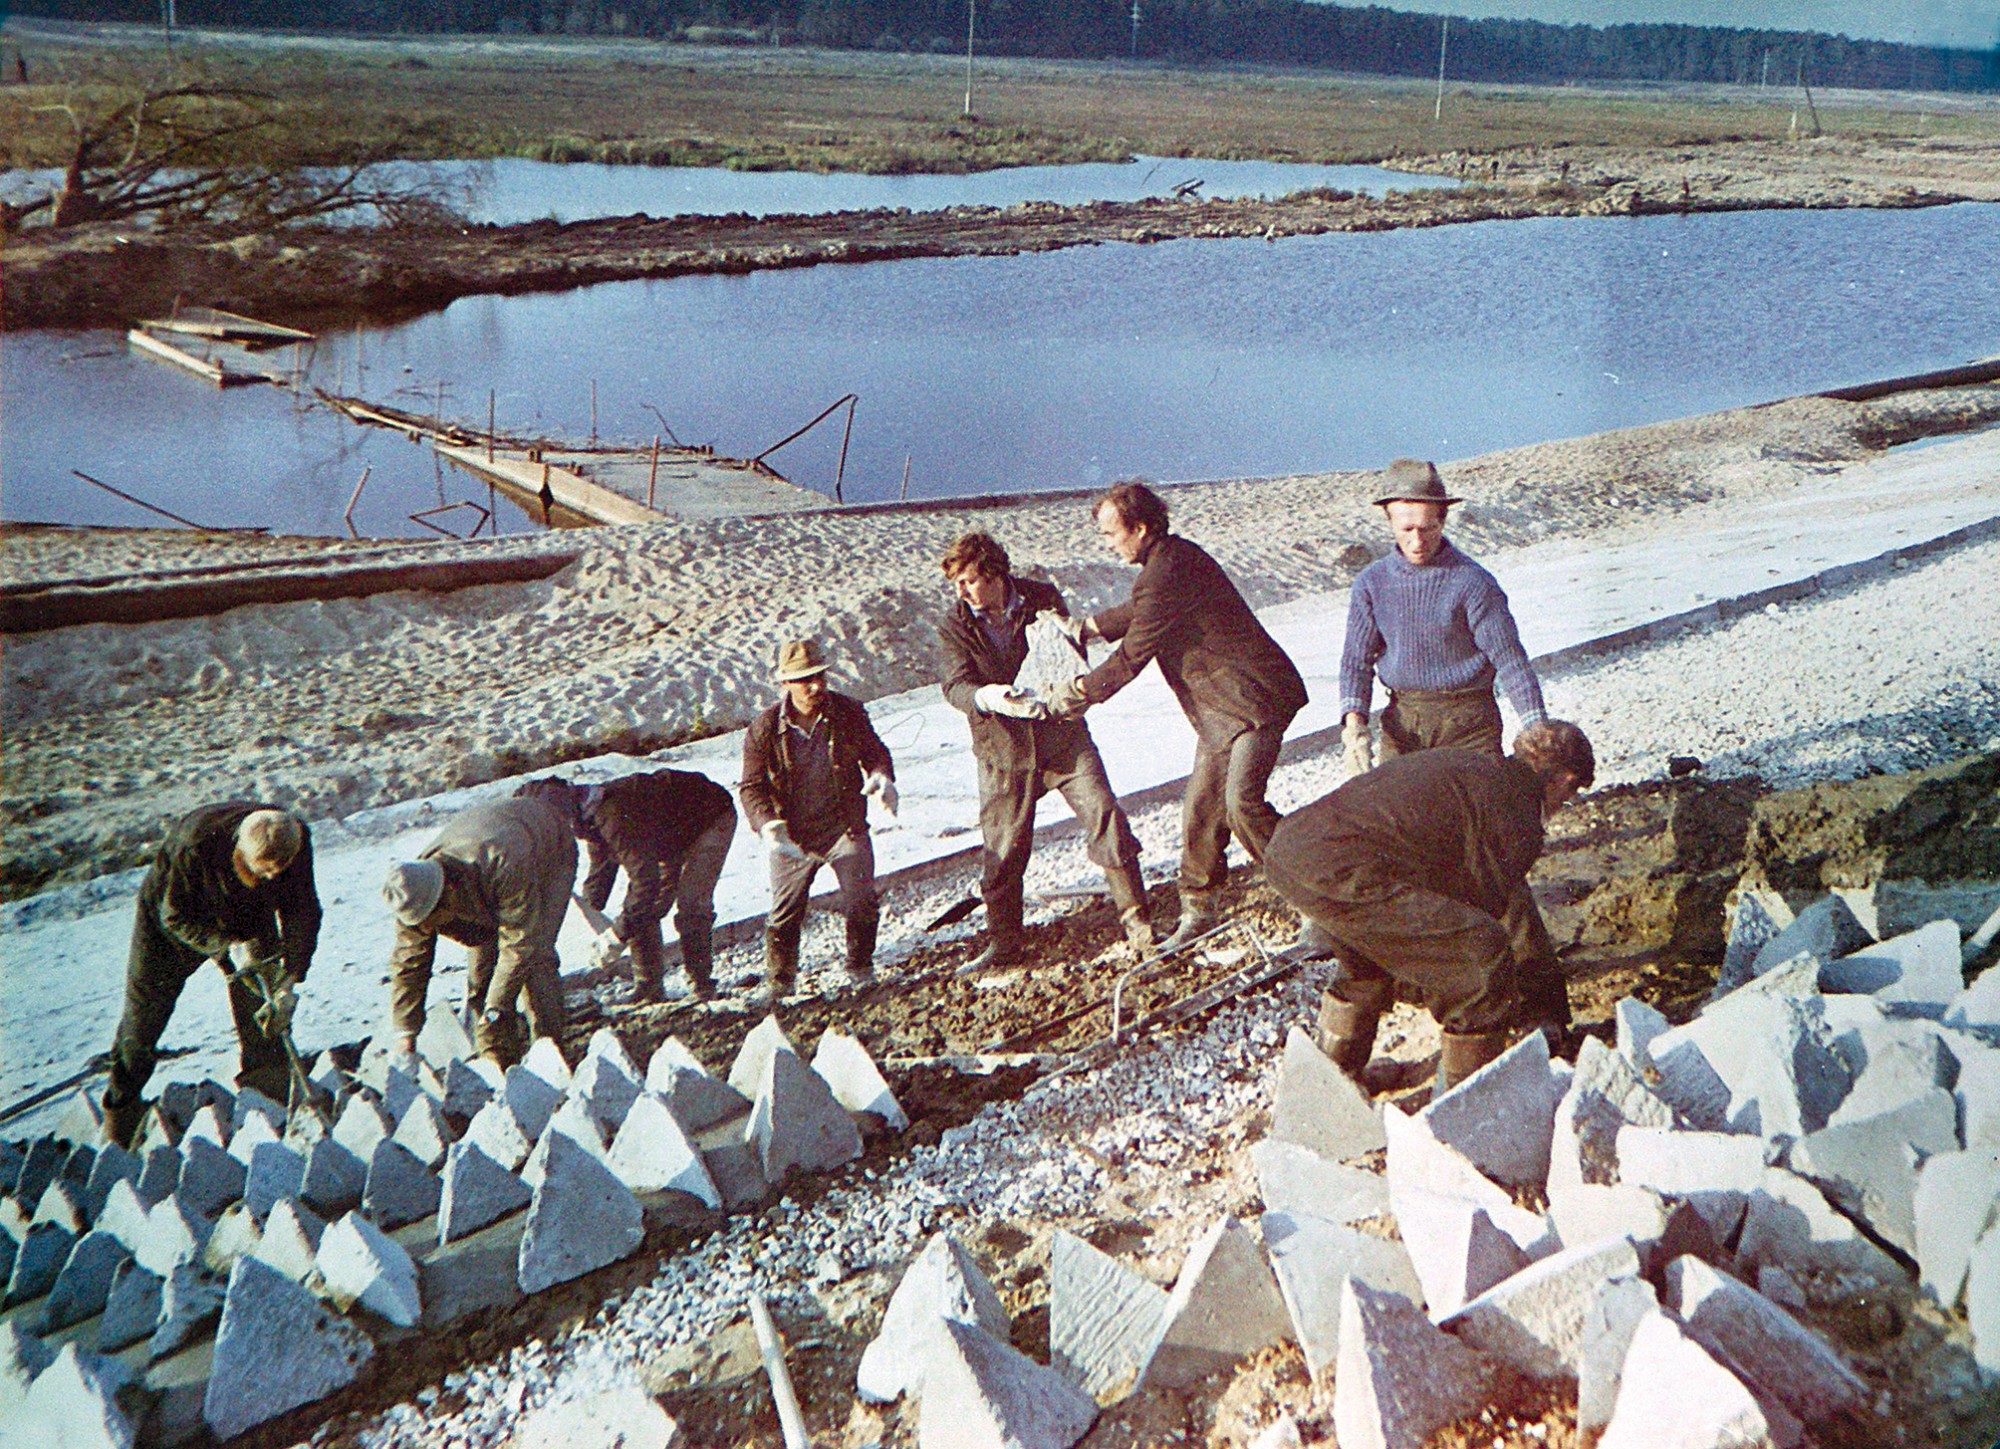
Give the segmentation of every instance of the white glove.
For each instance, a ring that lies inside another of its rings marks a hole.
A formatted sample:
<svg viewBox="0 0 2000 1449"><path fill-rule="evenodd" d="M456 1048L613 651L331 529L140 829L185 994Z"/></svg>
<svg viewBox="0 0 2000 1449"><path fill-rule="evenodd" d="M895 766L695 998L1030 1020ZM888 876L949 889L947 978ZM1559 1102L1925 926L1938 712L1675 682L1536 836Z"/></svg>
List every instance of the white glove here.
<svg viewBox="0 0 2000 1449"><path fill-rule="evenodd" d="M878 798L891 817L897 815L900 796L894 781L886 773L876 772L868 775L864 782L864 793Z"/></svg>
<svg viewBox="0 0 2000 1449"><path fill-rule="evenodd" d="M231 974L239 975L257 968L262 960L258 953L256 943L246 940L236 940L229 945L228 958Z"/></svg>
<svg viewBox="0 0 2000 1449"><path fill-rule="evenodd" d="M590 962L593 969L608 971L615 968L626 956L626 946L615 930L607 930L598 936L591 949Z"/></svg>
<svg viewBox="0 0 2000 1449"><path fill-rule="evenodd" d="M1364 721L1349 720L1344 729L1342 737L1345 750L1343 778L1351 779L1372 769L1374 765L1374 742L1372 732Z"/></svg>
<svg viewBox="0 0 2000 1449"><path fill-rule="evenodd" d="M794 859L805 859L805 853L791 837L788 825L783 820L772 820L763 827L761 833L767 849L773 856Z"/></svg>
<svg viewBox="0 0 2000 1449"><path fill-rule="evenodd" d="M1046 704L1012 685L988 684L979 687L975 692L975 704L982 713L1028 719L1047 718L1048 710Z"/></svg>

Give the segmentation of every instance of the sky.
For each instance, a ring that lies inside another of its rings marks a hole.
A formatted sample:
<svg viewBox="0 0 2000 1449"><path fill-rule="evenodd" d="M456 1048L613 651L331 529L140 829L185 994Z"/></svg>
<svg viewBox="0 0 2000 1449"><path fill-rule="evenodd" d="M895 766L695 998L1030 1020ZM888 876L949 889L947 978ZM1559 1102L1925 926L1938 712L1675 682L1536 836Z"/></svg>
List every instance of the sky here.
<svg viewBox="0 0 2000 1449"><path fill-rule="evenodd" d="M1598 25L1644 22L1664 22L1760 29L1805 30L1926 45L1945 45L1978 50L1991 49L2000 38L2000 0L1376 0L1395 9L1490 18L1530 19L1562 24L1580 23ZM1353 6L1369 0L1336 0Z"/></svg>

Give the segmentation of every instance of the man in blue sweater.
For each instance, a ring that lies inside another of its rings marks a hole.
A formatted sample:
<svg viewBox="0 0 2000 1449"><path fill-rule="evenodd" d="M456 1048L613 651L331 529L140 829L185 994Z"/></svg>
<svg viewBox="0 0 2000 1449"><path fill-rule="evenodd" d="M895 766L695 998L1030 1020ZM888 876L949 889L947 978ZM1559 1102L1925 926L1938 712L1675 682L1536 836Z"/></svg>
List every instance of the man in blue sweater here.
<svg viewBox="0 0 2000 1449"><path fill-rule="evenodd" d="M1433 463L1401 458L1388 466L1385 493L1374 501L1383 509L1396 540L1396 551L1366 567L1353 584L1340 677L1348 774L1360 774L1373 764L1368 724L1374 678L1379 676L1390 698L1380 720L1383 759L1439 747L1468 747L1498 757L1502 752L1502 719L1494 695L1495 680L1506 691L1523 728L1547 718L1540 687L1521 642L1505 594L1491 574L1443 538L1448 508L1461 499L1449 496Z"/></svg>

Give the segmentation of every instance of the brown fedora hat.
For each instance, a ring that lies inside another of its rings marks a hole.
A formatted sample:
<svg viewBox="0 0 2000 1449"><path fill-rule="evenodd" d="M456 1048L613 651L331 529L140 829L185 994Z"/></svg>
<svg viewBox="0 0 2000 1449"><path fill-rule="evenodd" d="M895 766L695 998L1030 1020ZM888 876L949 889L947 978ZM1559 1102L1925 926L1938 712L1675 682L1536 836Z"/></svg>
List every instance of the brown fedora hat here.
<svg viewBox="0 0 2000 1449"><path fill-rule="evenodd" d="M1387 491L1373 501L1378 507L1396 501L1430 502L1448 505L1462 502L1461 498L1447 494L1435 464L1424 460L1403 458L1394 460L1384 472Z"/></svg>
<svg viewBox="0 0 2000 1449"><path fill-rule="evenodd" d="M789 640L782 645L778 653L774 682L783 683L803 679L827 672L829 666L817 641L812 639Z"/></svg>

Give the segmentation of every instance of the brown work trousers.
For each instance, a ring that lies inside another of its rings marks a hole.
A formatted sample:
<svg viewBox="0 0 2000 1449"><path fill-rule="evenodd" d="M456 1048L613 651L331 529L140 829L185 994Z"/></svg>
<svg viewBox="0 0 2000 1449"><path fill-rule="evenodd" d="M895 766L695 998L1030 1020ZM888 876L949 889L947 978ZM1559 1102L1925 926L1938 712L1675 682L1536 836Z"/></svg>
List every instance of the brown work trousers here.
<svg viewBox="0 0 2000 1449"><path fill-rule="evenodd" d="M1435 748L1460 747L1502 756L1503 722L1490 681L1467 689L1447 692L1391 691L1390 701L1380 717L1381 758L1387 759Z"/></svg>

